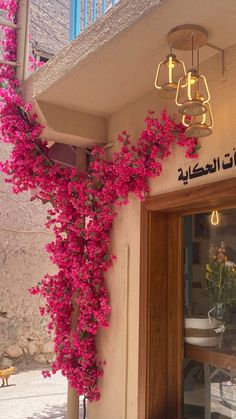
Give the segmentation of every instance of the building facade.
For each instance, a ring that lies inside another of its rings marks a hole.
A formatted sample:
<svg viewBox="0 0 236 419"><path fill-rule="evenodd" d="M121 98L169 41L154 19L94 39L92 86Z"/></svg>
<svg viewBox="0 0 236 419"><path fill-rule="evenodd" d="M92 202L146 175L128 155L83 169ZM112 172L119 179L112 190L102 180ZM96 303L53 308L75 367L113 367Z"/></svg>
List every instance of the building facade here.
<svg viewBox="0 0 236 419"><path fill-rule="evenodd" d="M182 150L175 147L169 161L163 163L162 177L150 181L150 195L143 204L131 196L129 205L119 209L112 233L112 251L117 257L117 261L107 275L107 284L111 298L112 312L109 329L101 332L97 340L99 357L106 360L105 373L100 383L102 396L100 401L89 406L88 419L99 419L111 417L118 419L182 418L184 409L186 417L210 418L212 413L233 419L235 396L228 396L223 391L235 366L235 349L232 336L230 349L218 351L196 345L189 348L184 331L184 318L186 306L183 296L186 291L184 272L186 265L186 249L182 227L186 216L190 215L199 220L198 214L207 214L208 218L213 211L222 211L221 217L226 217L225 211L235 209L236 167L234 129L236 48L235 43L235 1L227 0L223 6L220 0L195 2L187 0L157 1L132 1L122 0L104 16L60 52L25 83L25 94L32 103L45 127L43 138L89 149L93 144L114 145L107 152L108 159L120 146L112 143L121 131L127 130L135 144L144 126L144 119L149 108L160 114L164 108L171 114L178 113L175 103L162 97L153 86L158 63L170 51L166 37L173 26L194 24L199 25L208 33L208 43L201 50L200 71L207 77L215 123L212 136L200 139L201 148L197 162L187 161ZM194 231L194 240L204 251L194 256L192 271L205 279L204 269L207 262L206 250L209 244L209 225L201 224ZM206 375L202 393L208 396L201 398L193 381L193 376L185 383L182 376L188 359L199 362ZM233 263L236 246L230 230L234 230L232 217L227 228L213 233L214 243L219 247L223 239L231 249L230 258ZM206 290L199 279L194 278L193 295L196 303L201 299L201 308L205 307ZM191 54L181 50L178 54L185 62L187 68L191 68ZM217 368L221 371L222 381L211 380L210 373ZM219 407L215 399L219 396L223 400ZM235 390L235 382L231 380L232 395ZM224 326L222 316L218 326ZM213 389L218 392L214 400Z"/></svg>

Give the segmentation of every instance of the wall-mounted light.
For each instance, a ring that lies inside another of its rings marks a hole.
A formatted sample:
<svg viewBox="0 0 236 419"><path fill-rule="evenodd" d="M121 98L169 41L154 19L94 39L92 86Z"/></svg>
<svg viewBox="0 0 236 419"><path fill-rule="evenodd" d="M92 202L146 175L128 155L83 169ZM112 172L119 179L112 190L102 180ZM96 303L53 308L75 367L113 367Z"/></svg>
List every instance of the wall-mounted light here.
<svg viewBox="0 0 236 419"><path fill-rule="evenodd" d="M211 219L209 220L211 220L211 224L215 226L219 224L219 215L218 211L213 211L211 215Z"/></svg>

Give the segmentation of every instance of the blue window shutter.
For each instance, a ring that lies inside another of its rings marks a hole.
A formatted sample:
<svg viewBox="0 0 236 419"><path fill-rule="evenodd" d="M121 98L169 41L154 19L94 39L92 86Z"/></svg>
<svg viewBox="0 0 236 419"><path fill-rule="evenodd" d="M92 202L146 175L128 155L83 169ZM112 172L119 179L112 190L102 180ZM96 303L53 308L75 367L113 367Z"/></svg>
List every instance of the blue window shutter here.
<svg viewBox="0 0 236 419"><path fill-rule="evenodd" d="M104 15L106 11L106 0L102 0L102 14Z"/></svg>
<svg viewBox="0 0 236 419"><path fill-rule="evenodd" d="M97 4L96 0L93 0L93 22L95 22L97 17L97 13L96 9L97 5L96 2Z"/></svg>
<svg viewBox="0 0 236 419"><path fill-rule="evenodd" d="M80 0L70 0L70 40L71 40L78 36L81 32L81 24L80 26L81 18L81 7Z"/></svg>
<svg viewBox="0 0 236 419"><path fill-rule="evenodd" d="M88 5L87 0L84 0L84 31L87 27L87 23L88 11Z"/></svg>

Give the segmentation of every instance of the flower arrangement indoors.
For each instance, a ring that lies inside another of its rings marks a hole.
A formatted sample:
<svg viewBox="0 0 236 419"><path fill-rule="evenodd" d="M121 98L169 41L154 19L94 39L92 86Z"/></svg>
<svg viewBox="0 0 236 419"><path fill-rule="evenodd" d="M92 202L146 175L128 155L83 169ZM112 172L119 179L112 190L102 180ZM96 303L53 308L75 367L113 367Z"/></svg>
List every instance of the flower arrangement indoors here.
<svg viewBox="0 0 236 419"><path fill-rule="evenodd" d="M220 248L215 245L211 244L209 248L209 261L206 267L206 274L207 286L210 296L212 307L209 313L214 313L214 317L219 320L223 320L229 307L233 305L236 300L236 266L234 262L228 260L226 253L226 247L224 242L221 242Z"/></svg>

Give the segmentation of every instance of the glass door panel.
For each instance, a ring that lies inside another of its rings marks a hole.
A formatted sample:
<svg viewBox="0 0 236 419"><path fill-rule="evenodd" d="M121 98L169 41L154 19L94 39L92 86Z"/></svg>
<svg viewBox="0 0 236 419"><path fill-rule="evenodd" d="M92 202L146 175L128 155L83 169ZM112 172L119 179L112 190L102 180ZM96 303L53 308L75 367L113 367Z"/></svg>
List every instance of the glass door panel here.
<svg viewBox="0 0 236 419"><path fill-rule="evenodd" d="M184 216L184 309L185 317L184 321L185 327L184 393L184 419L223 419L227 418L236 419L236 208L217 212Z"/></svg>

